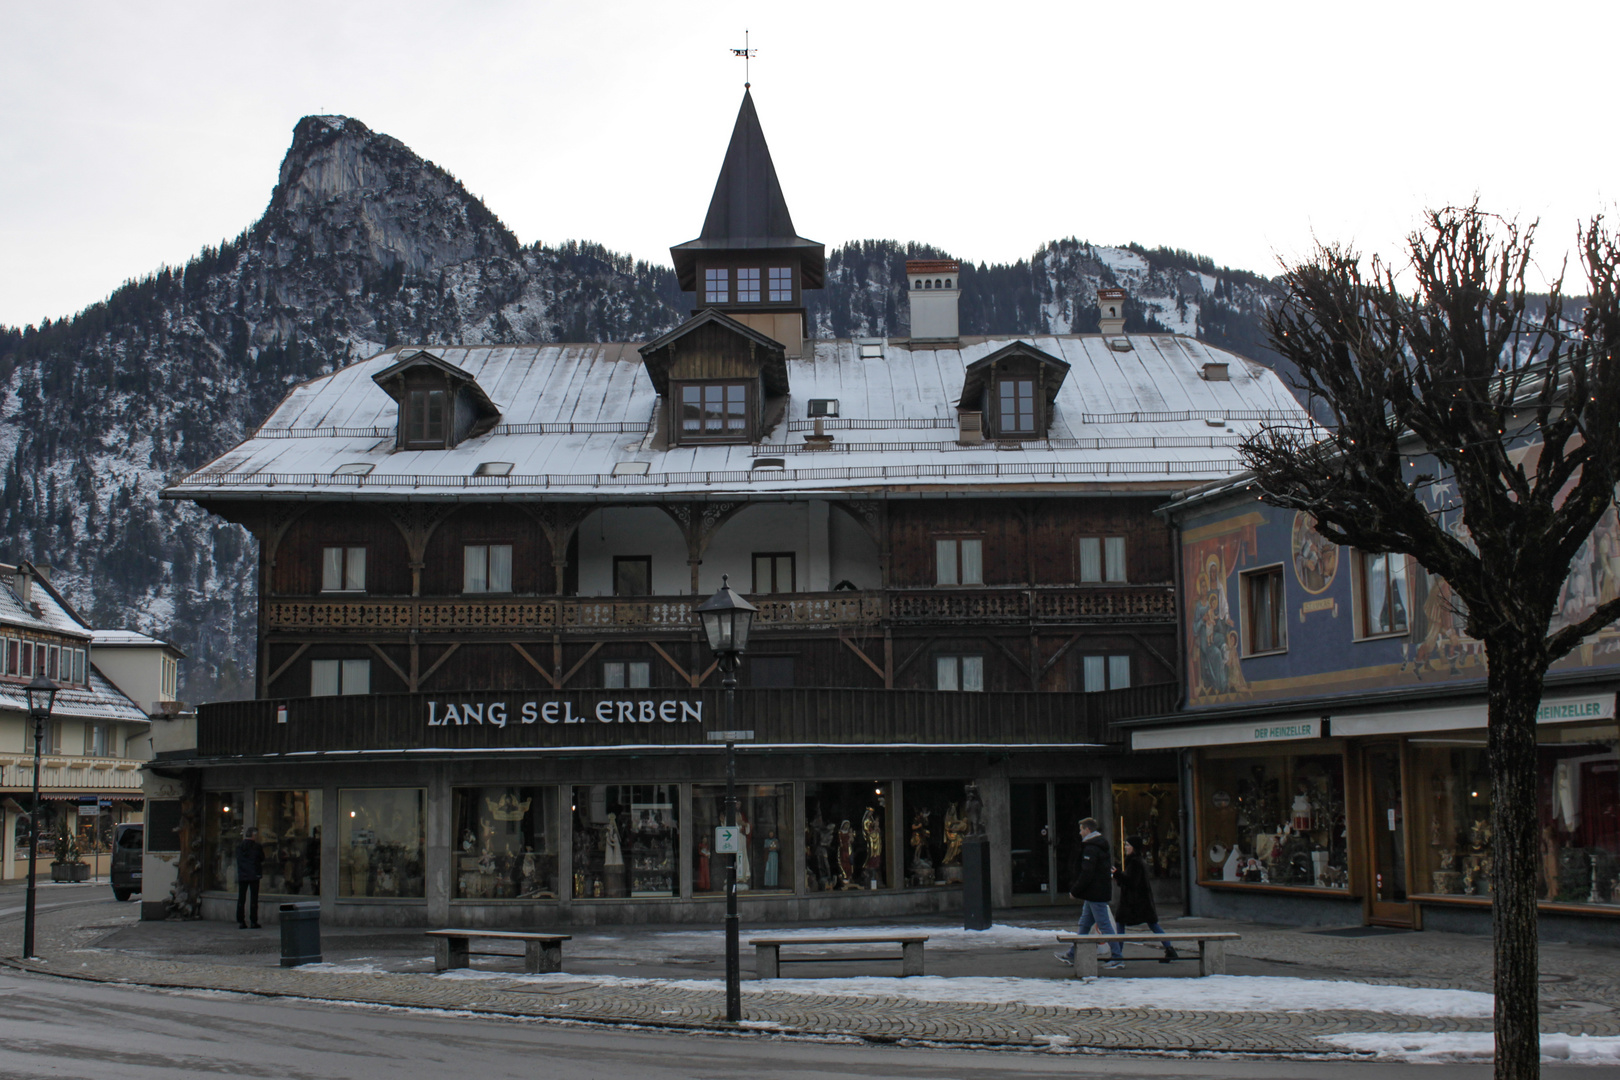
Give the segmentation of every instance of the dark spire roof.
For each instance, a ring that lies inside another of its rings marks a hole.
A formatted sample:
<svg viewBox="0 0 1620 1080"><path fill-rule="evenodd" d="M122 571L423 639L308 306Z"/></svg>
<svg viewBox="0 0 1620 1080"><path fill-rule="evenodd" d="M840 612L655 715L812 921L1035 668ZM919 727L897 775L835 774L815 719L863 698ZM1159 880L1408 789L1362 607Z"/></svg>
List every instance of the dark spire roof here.
<svg viewBox="0 0 1620 1080"><path fill-rule="evenodd" d="M825 271L825 246L797 235L781 189L750 92L746 90L699 239L670 248L682 289L695 289L695 258L698 252L729 250L797 250L801 253L803 287L821 288Z"/></svg>

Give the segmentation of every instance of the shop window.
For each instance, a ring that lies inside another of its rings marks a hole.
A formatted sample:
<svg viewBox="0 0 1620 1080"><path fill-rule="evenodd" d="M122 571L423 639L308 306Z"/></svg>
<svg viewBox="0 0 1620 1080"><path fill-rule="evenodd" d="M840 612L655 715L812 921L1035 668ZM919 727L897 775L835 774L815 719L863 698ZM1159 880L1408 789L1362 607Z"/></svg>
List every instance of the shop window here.
<svg viewBox="0 0 1620 1080"><path fill-rule="evenodd" d="M464 593L508 593L512 591L512 545L508 544L464 545Z"/></svg>
<svg viewBox="0 0 1620 1080"><path fill-rule="evenodd" d="M936 556L936 583L940 585L983 585L982 554L982 538L940 538L935 540Z"/></svg>
<svg viewBox="0 0 1620 1080"><path fill-rule="evenodd" d="M390 789L348 789L339 791L339 897L423 898L425 894L424 790L415 788Z"/></svg>
<svg viewBox="0 0 1620 1080"><path fill-rule="evenodd" d="M311 697L370 694L370 661L366 659L345 660L315 660L311 662Z"/></svg>
<svg viewBox="0 0 1620 1080"><path fill-rule="evenodd" d="M38 856L42 861L51 858L54 852L56 838L66 819L68 804L51 801L42 801L39 806L40 823ZM27 859L30 840L29 817L24 813L17 816L14 837L16 858Z"/></svg>
<svg viewBox="0 0 1620 1080"><path fill-rule="evenodd" d="M456 843L454 897L466 900L519 900L556 899L558 895L558 854L553 805L555 789L548 787L482 787L454 789L453 797Z"/></svg>
<svg viewBox="0 0 1620 1080"><path fill-rule="evenodd" d="M677 857L679 851L678 788L675 784L575 786L572 790L573 864L573 896L580 899L679 896L680 884Z"/></svg>
<svg viewBox="0 0 1620 1080"><path fill-rule="evenodd" d="M322 592L364 592L366 588L367 549L363 546L323 547L322 572Z"/></svg>
<svg viewBox="0 0 1620 1080"><path fill-rule="evenodd" d="M1122 827L1121 835L1110 838L1117 851L1124 836L1138 835L1145 843L1144 859L1152 879L1181 879L1180 788L1175 781L1154 781L1145 783L1117 783L1112 786L1115 815Z"/></svg>
<svg viewBox="0 0 1620 1080"><path fill-rule="evenodd" d="M750 656L748 660L749 684L752 688L790 688L795 686L795 658L791 656Z"/></svg>
<svg viewBox="0 0 1620 1080"><path fill-rule="evenodd" d="M995 434L999 437L1026 437L1034 435L1037 429L1035 382L1034 378L1016 377L1002 377L997 380L997 426Z"/></svg>
<svg viewBox="0 0 1620 1080"><path fill-rule="evenodd" d="M759 268L742 268L737 271L737 302L742 303L758 303L760 299L761 274Z"/></svg>
<svg viewBox="0 0 1620 1080"><path fill-rule="evenodd" d="M1349 889L1343 756L1336 754L1204 758L1200 766L1198 819L1200 847L1197 862L1201 881L1339 889Z"/></svg>
<svg viewBox="0 0 1620 1080"><path fill-rule="evenodd" d="M614 596L643 596L651 594L651 556L618 556L613 559Z"/></svg>
<svg viewBox="0 0 1620 1080"><path fill-rule="evenodd" d="M890 786L884 782L809 783L805 785L806 890L817 891L884 888L890 883L889 868L892 854L888 850L887 814Z"/></svg>
<svg viewBox="0 0 1620 1080"><path fill-rule="evenodd" d="M796 562L794 553L753 553L753 590L754 594L789 593L796 591Z"/></svg>
<svg viewBox="0 0 1620 1080"><path fill-rule="evenodd" d="M1620 731L1613 720L1593 725L1541 724L1537 730L1537 796L1540 857L1537 873L1538 898L1549 902L1620 907ZM1408 746L1413 805L1410 846L1414 854L1412 892L1432 895L1489 897L1493 894L1492 797L1484 731L1411 739Z"/></svg>
<svg viewBox="0 0 1620 1080"><path fill-rule="evenodd" d="M729 302L729 270L722 268L709 268L704 270L705 286L705 302L712 304L718 303L723 304Z"/></svg>
<svg viewBox="0 0 1620 1080"><path fill-rule="evenodd" d="M792 283L792 272L790 267L771 267L768 271L769 299L773 303L791 302L793 298Z"/></svg>
<svg viewBox="0 0 1620 1080"><path fill-rule="evenodd" d="M1083 537L1079 539L1080 579L1082 583L1122 583L1127 580L1125 565L1125 537Z"/></svg>
<svg viewBox="0 0 1620 1080"><path fill-rule="evenodd" d="M1393 553L1363 553L1359 561L1359 596L1360 632L1363 637L1406 633L1408 628L1409 594L1405 555Z"/></svg>
<svg viewBox="0 0 1620 1080"><path fill-rule="evenodd" d="M746 439L748 426L748 382L687 383L679 385L680 417L680 439L685 440L712 440L741 441Z"/></svg>
<svg viewBox="0 0 1620 1080"><path fill-rule="evenodd" d="M1280 566L1243 574L1241 595L1245 630L1245 656L1284 651L1287 647L1287 628L1283 574Z"/></svg>
<svg viewBox="0 0 1620 1080"><path fill-rule="evenodd" d="M205 889L236 891L236 852L243 833L242 792L205 792L203 800L203 885Z"/></svg>
<svg viewBox="0 0 1620 1080"><path fill-rule="evenodd" d="M945 655L936 657L936 689L950 691L984 691L984 663L982 655Z"/></svg>
<svg viewBox="0 0 1620 1080"><path fill-rule="evenodd" d="M1092 693L1107 690L1128 688L1131 684L1131 659L1129 655L1095 655L1082 657L1083 692Z"/></svg>
<svg viewBox="0 0 1620 1080"><path fill-rule="evenodd" d="M270 790L255 790L255 824L259 831L258 839L265 851L261 891L266 894L319 896L321 868L321 807L322 792L318 789Z"/></svg>
<svg viewBox="0 0 1620 1080"><path fill-rule="evenodd" d="M608 661L603 663L603 687L609 689L638 688L650 688L650 661Z"/></svg>
<svg viewBox="0 0 1620 1080"><path fill-rule="evenodd" d="M791 891L792 839L795 834L789 814L793 794L791 784L737 786L737 825L743 843L737 858L737 887L739 891ZM693 893L723 893L725 883L725 857L711 852L714 829L725 822L724 785L693 785L694 836L693 859Z"/></svg>
<svg viewBox="0 0 1620 1080"><path fill-rule="evenodd" d="M965 790L969 780L907 781L903 789L905 831L901 839L904 846L904 884L914 887L943 886L959 886L962 882L962 848L968 828L965 810Z"/></svg>

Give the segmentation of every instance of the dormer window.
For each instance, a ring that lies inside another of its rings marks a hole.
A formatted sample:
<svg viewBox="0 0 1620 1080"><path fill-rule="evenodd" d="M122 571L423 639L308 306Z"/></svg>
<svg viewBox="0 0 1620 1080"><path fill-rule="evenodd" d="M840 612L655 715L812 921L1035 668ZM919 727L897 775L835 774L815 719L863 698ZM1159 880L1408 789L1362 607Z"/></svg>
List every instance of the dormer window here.
<svg viewBox="0 0 1620 1080"><path fill-rule="evenodd" d="M709 268L704 270L705 288L705 303L729 303L729 270L722 268Z"/></svg>
<svg viewBox="0 0 1620 1080"><path fill-rule="evenodd" d="M1030 437L1036 435L1036 402L1034 378L1004 376L997 379L997 399L998 405L996 419L998 435L1013 437Z"/></svg>
<svg viewBox="0 0 1620 1080"><path fill-rule="evenodd" d="M374 381L397 402L399 419L396 446L400 449L437 449L453 447L466 440L487 432L499 423L500 411L467 372L425 351L418 351L373 376Z"/></svg>
<svg viewBox="0 0 1620 1080"><path fill-rule="evenodd" d="M711 382L707 383L687 383L680 386L680 416L682 441L693 439L737 441L746 441L748 433L749 399L749 382Z"/></svg>
<svg viewBox="0 0 1620 1080"><path fill-rule="evenodd" d="M444 442L446 395L444 390L410 390L408 396L404 442L409 446L433 445L442 447Z"/></svg>
<svg viewBox="0 0 1620 1080"><path fill-rule="evenodd" d="M1002 440L1044 438L1050 430L1058 391L1070 369L1068 364L1023 342L1016 342L969 365L965 371L964 385L958 408L964 414L980 413L985 437Z"/></svg>

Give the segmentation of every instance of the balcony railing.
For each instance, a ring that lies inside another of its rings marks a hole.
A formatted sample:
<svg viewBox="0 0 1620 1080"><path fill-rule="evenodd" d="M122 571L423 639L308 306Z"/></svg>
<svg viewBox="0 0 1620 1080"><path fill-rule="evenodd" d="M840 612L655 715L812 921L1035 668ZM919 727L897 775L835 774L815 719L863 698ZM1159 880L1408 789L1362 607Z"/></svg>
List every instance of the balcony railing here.
<svg viewBox="0 0 1620 1080"><path fill-rule="evenodd" d="M461 751L646 746L682 748L708 746L707 730L725 726L719 689L665 689L557 691L524 689L470 693L374 695L228 702L201 705L198 716L198 755L208 757L436 750ZM1065 692L959 692L823 688L738 690L735 727L755 732L752 746L899 746L919 747L1117 744L1123 741L1111 725L1123 719L1169 712L1176 706L1177 684L1167 683L1092 694Z"/></svg>
<svg viewBox="0 0 1620 1080"><path fill-rule="evenodd" d="M751 598L760 609L755 628L767 631L893 625L1122 622L1169 622L1175 618L1174 588L1165 585L1062 588L976 588L775 594ZM693 597L414 598L274 599L265 602L271 631L450 632L463 631L590 632L698 631Z"/></svg>

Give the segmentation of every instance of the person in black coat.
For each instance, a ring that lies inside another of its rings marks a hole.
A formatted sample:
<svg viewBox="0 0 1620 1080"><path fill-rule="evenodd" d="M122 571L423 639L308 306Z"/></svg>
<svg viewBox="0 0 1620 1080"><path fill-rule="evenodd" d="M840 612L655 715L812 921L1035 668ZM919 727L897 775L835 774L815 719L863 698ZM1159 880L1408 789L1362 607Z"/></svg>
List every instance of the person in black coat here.
<svg viewBox="0 0 1620 1080"><path fill-rule="evenodd" d="M1079 820L1079 828L1082 839L1077 872L1069 895L1083 903L1077 932L1082 935L1089 934L1095 925L1102 934L1114 934L1115 930L1109 908L1113 887L1111 874L1112 854L1107 839L1100 833L1096 819L1086 817ZM1123 950L1120 942L1110 942L1110 958L1105 967L1115 969L1122 967ZM1075 950L1072 946L1067 952L1055 954L1060 963L1072 964Z"/></svg>
<svg viewBox="0 0 1620 1080"><path fill-rule="evenodd" d="M258 828L248 828L236 850L236 864L238 887L237 919L240 928L260 928L258 917L258 903L260 883L265 853L261 844L257 840Z"/></svg>
<svg viewBox="0 0 1620 1080"><path fill-rule="evenodd" d="M1113 876L1120 886L1120 899L1118 909L1118 920L1121 928L1144 923L1152 933L1165 934L1159 923L1149 875L1144 856L1145 846L1141 836L1130 836L1125 839L1123 866L1115 871ZM1176 951L1167 941L1164 945L1165 955L1160 962L1168 962L1179 957Z"/></svg>

